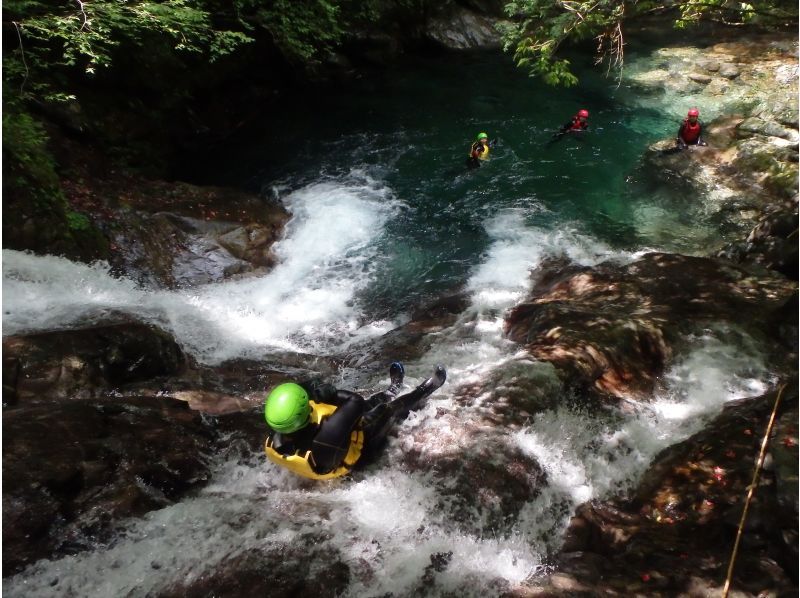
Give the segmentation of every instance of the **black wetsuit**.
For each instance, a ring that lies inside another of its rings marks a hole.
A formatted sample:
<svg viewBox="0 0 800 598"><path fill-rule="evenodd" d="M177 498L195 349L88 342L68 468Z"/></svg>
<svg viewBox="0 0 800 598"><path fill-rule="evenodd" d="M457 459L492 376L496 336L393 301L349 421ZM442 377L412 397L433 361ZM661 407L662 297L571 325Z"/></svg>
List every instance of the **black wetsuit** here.
<svg viewBox="0 0 800 598"><path fill-rule="evenodd" d="M580 132L587 131L589 127L588 122L582 121L577 117L573 117L571 120L566 123L559 129L559 133L563 135L564 134L575 131Z"/></svg>
<svg viewBox="0 0 800 598"><path fill-rule="evenodd" d="M429 394L423 385L402 396L395 398L398 388L393 386L366 399L354 392L336 389L333 385L313 381L299 384L306 390L310 399L318 403L325 403L337 406L337 410L318 425L310 424L301 430L290 435L272 432L273 449L282 454L290 455L298 451L302 454L311 450L310 464L316 473L324 474L334 470L341 465L349 449L352 431L358 426L364 433L364 446L360 462L371 456L380 448L392 426L406 417L421 399Z"/></svg>

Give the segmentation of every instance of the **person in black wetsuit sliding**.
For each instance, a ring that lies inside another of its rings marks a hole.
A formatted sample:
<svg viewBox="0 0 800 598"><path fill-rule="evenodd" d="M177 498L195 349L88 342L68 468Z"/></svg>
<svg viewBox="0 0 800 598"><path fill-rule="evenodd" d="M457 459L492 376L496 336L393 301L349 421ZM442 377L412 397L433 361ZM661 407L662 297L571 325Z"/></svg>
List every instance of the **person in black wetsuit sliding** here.
<svg viewBox="0 0 800 598"><path fill-rule="evenodd" d="M271 429L264 449L269 459L301 476L313 479L330 479L344 475L367 456L373 456L382 445L393 425L407 417L410 411L421 407L424 400L445 382L446 372L442 366L438 366L433 376L409 393L396 397L403 382L404 370L402 364L396 362L390 365L391 384L389 388L366 399L355 392L337 389L332 385L316 381L301 383L284 383L273 389L267 397L265 405L265 418Z"/></svg>

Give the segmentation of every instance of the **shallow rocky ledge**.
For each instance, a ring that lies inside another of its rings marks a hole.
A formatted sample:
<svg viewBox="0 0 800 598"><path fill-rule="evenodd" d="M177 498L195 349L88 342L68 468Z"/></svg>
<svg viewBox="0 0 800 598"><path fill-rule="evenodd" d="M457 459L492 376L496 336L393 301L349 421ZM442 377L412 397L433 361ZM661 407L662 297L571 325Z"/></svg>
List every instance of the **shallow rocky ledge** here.
<svg viewBox="0 0 800 598"><path fill-rule="evenodd" d="M684 187L689 198L699 198L704 213L713 216L720 228L728 231L729 243L718 252L720 256L742 263L757 263L798 280L798 141L798 65L796 36L774 35L747 35L735 41L704 45L662 48L634 62L626 75L626 82L641 92L659 97L666 104L680 102L681 109L698 106L706 128L707 147L692 147L682 152L674 151L674 141L669 139L653 144L644 155L643 168L667 185Z"/></svg>

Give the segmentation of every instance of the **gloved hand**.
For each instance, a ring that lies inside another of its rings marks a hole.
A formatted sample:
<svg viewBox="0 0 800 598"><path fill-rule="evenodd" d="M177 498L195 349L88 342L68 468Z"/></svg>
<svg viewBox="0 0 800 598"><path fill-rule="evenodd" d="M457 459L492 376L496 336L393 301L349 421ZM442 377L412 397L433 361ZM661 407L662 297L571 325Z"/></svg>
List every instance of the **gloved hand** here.
<svg viewBox="0 0 800 598"><path fill-rule="evenodd" d="M701 139L697 141L699 146L704 146L704 147L708 145L704 140Z"/></svg>

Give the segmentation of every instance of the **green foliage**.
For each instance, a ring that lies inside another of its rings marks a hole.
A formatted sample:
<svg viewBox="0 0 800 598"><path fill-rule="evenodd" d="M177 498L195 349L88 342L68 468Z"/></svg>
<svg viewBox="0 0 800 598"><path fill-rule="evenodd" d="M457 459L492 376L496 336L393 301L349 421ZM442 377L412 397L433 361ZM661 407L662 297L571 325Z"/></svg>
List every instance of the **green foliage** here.
<svg viewBox="0 0 800 598"><path fill-rule="evenodd" d="M798 7L797 2L786 2L782 0L754 0L750 3L731 0L684 0L678 4L680 15L675 22L676 27L682 28L693 25L704 20L714 21L728 25L761 24L768 27L797 21Z"/></svg>
<svg viewBox="0 0 800 598"><path fill-rule="evenodd" d="M44 127L25 110L18 101L8 100L8 95L4 93L3 128L3 199L4 207L3 222L4 246L47 251L92 259L106 256L108 252L108 242L85 214L70 209L61 187L54 160L48 149L48 137Z"/></svg>
<svg viewBox="0 0 800 598"><path fill-rule="evenodd" d="M69 229L74 232L83 232L88 231L91 227L91 223L88 217L84 214L68 209L66 212L66 219Z"/></svg>
<svg viewBox="0 0 800 598"><path fill-rule="evenodd" d="M4 54L4 81L15 83L12 87L31 95L53 101L71 99L68 81L75 80L77 74L92 76L112 66L118 52L139 52L144 59L166 60L165 53L177 56L199 55L212 62L261 37L268 37L290 62L302 66L313 66L339 45L348 32L400 14L423 15L452 1L414 0L8 0L3 5L5 34L15 42L7 44Z"/></svg>
<svg viewBox="0 0 800 598"><path fill-rule="evenodd" d="M558 51L564 42L594 37L597 41L598 52L597 63L607 62L609 68L622 69L624 49L623 23L644 14L667 13L678 15L674 22L677 27L684 27L706 21L711 21L732 25L755 23L765 26L783 26L797 23L797 1L777 0L753 0L749 3L730 0L682 0L661 2L650 0L514 0L506 4L505 10L512 22L501 29L505 50L513 53L516 64L553 85L574 85L578 80L570 71L568 61L558 58Z"/></svg>
<svg viewBox="0 0 800 598"><path fill-rule="evenodd" d="M9 0L3 4L4 22L14 25L13 36L18 38L17 47L4 57L4 80L19 82L22 91L27 78L33 78L28 91L51 100L63 99L72 95L61 88L59 77L76 68L89 75L112 65L115 52L122 46L144 52L152 52L165 45L177 52L204 54L213 60L252 40L244 31L214 28L210 14L199 0L164 0L157 2L142 0L77 0L50 2L35 0Z"/></svg>
<svg viewBox="0 0 800 598"><path fill-rule="evenodd" d="M269 33L276 45L289 60L306 64L315 63L321 56L339 43L344 34L340 19L340 9L336 2L324 0L278 0L268 3L258 0L238 0L237 8L246 27L251 30L255 27L263 28Z"/></svg>
<svg viewBox="0 0 800 598"><path fill-rule="evenodd" d="M569 86L577 83L577 79L570 70L568 61L557 57L558 48L567 40L579 40L592 36L599 36L599 41L608 43L611 53L617 47L621 50L621 38L616 30L627 10L637 2L620 0L600 0L557 2L549 0L516 0L506 4L505 10L513 22L502 30L505 51L513 51L516 64L520 67L528 69L531 75L542 77L548 84Z"/></svg>
<svg viewBox="0 0 800 598"><path fill-rule="evenodd" d="M4 171L19 182L32 188L49 189L59 186L55 168L55 163L47 148L48 138L41 124L35 120L27 113L14 104L7 103L3 110L2 129Z"/></svg>

